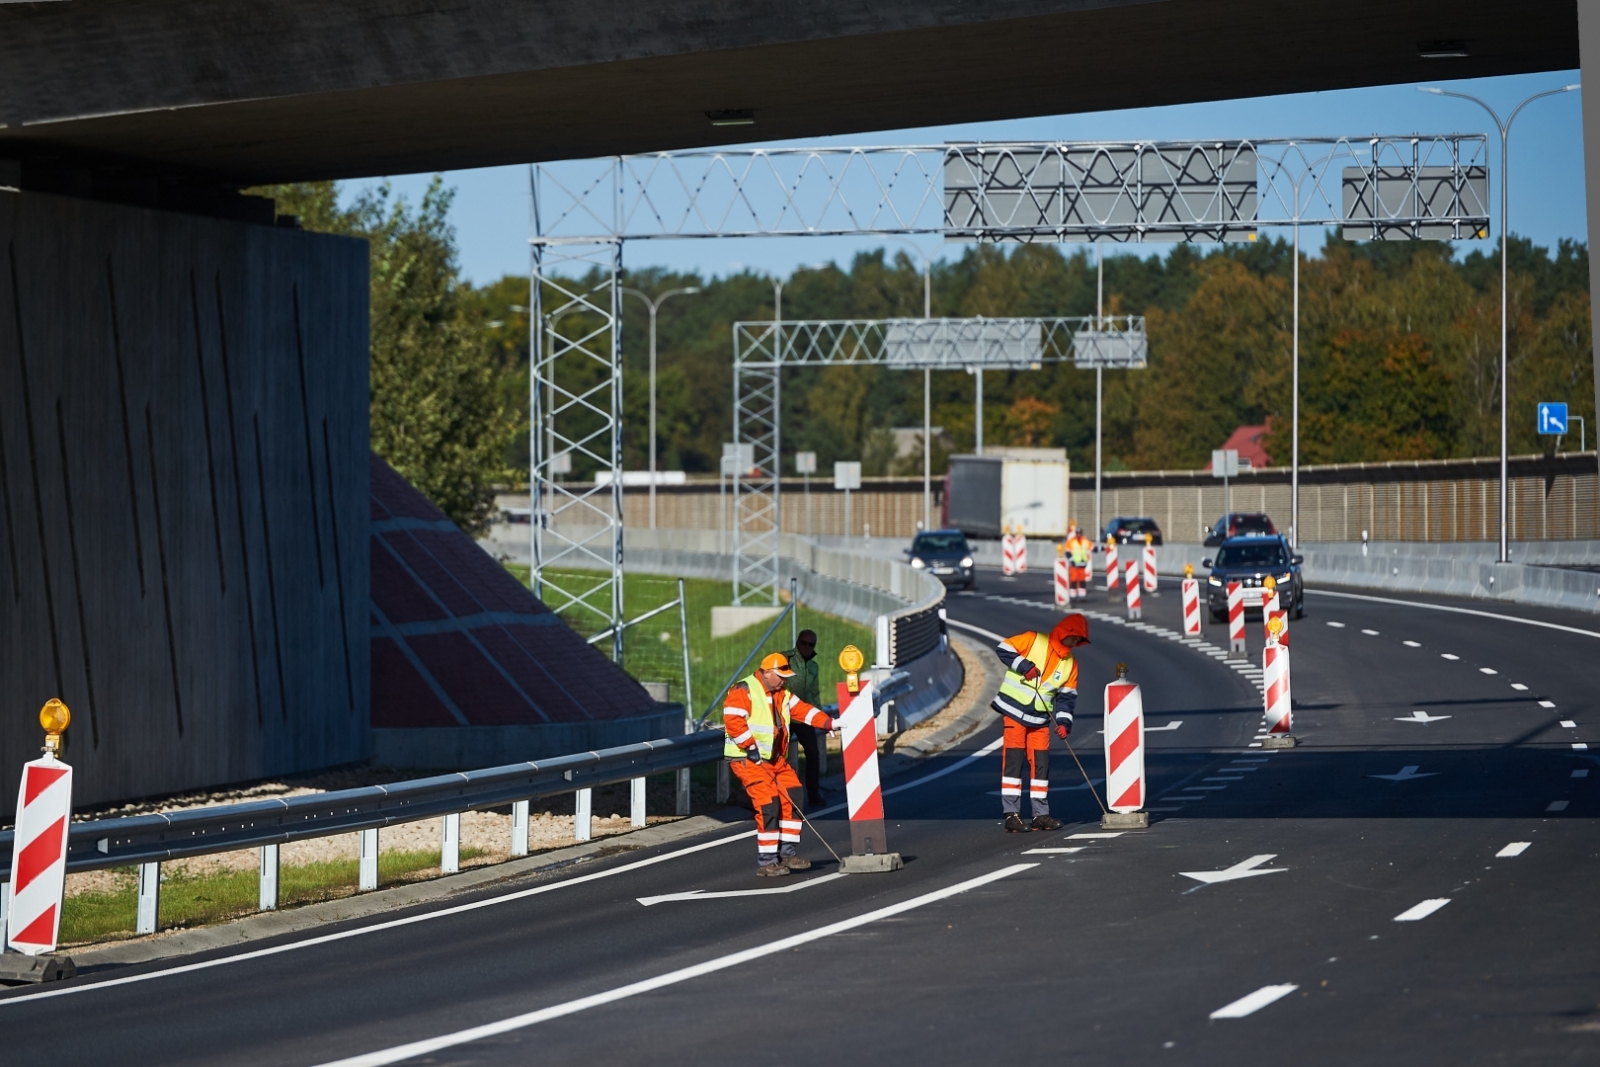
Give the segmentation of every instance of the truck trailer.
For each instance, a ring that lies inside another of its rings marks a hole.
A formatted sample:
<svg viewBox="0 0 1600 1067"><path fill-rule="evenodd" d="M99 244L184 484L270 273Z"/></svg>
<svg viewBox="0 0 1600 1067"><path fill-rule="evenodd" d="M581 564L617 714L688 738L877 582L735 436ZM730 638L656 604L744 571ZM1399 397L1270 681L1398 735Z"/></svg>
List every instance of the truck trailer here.
<svg viewBox="0 0 1600 1067"><path fill-rule="evenodd" d="M986 450L984 455L952 455L945 485L943 526L960 529L970 537L997 538L1008 528L1038 537L1064 537L1069 520L1070 468L1064 449L1034 448L1001 448Z"/></svg>

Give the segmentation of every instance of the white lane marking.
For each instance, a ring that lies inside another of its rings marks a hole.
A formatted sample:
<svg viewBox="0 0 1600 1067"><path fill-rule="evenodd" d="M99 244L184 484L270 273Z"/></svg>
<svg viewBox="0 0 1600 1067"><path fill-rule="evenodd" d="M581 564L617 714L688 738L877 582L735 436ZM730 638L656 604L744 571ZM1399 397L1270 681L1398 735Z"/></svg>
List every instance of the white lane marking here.
<svg viewBox="0 0 1600 1067"><path fill-rule="evenodd" d="M1569 801L1565 800L1551 801L1545 810L1548 812L1560 812L1566 810L1569 805Z"/></svg>
<svg viewBox="0 0 1600 1067"><path fill-rule="evenodd" d="M1073 846L1069 847L1042 847L1023 850L1023 855L1051 854L1069 854L1082 851L1088 846Z"/></svg>
<svg viewBox="0 0 1600 1067"><path fill-rule="evenodd" d="M0 1000L0 1010L7 1005L44 998L70 995L215 967L283 953L464 913L634 871L676 858L754 837L756 830L746 831L600 871L499 896L353 929L224 957L70 987L43 990ZM917 787L948 775L998 750L1003 745L1003 736L946 768L882 791L884 796ZM811 813L818 816L845 809L846 803L838 803Z"/></svg>
<svg viewBox="0 0 1600 1067"><path fill-rule="evenodd" d="M1217 791L1224 790L1228 787L1224 785L1194 785L1187 788L1194 791Z"/></svg>
<svg viewBox="0 0 1600 1067"><path fill-rule="evenodd" d="M1260 854L1239 862L1228 868L1219 871L1179 872L1182 876L1194 879L1205 884L1214 884L1273 873L1285 873L1290 869L1284 868L1261 868L1261 864L1266 863L1275 858L1276 854Z"/></svg>
<svg viewBox="0 0 1600 1067"><path fill-rule="evenodd" d="M1497 675L1498 671L1494 669L1485 667L1478 668L1480 673L1487 675Z"/></svg>
<svg viewBox="0 0 1600 1067"><path fill-rule="evenodd" d="M1590 773L1589 769L1576 769L1571 772L1571 777L1576 779L1579 778L1587 778Z"/></svg>
<svg viewBox="0 0 1600 1067"><path fill-rule="evenodd" d="M1527 842L1519 841L1510 843L1505 846L1495 854L1496 858L1506 858L1519 856L1531 846L1531 842Z"/></svg>
<svg viewBox="0 0 1600 1067"><path fill-rule="evenodd" d="M1123 836L1124 831L1117 831L1115 832L1087 832L1075 833L1068 835L1067 840L1098 839L1109 839Z"/></svg>
<svg viewBox="0 0 1600 1067"><path fill-rule="evenodd" d="M1456 655L1447 653L1441 654L1441 658L1451 661L1457 661L1460 657Z"/></svg>
<svg viewBox="0 0 1600 1067"><path fill-rule="evenodd" d="M1299 987L1294 984L1282 984L1265 986L1209 1014L1211 1020L1243 1018L1295 991Z"/></svg>
<svg viewBox="0 0 1600 1067"><path fill-rule="evenodd" d="M946 888L821 927L599 993L451 1033L325 1063L318 1067L380 1067L500 1035L708 975L929 905L1038 866L1038 863L1020 863Z"/></svg>
<svg viewBox="0 0 1600 1067"><path fill-rule="evenodd" d="M1201 779L1206 782L1236 782L1244 780L1242 776L1211 776Z"/></svg>
<svg viewBox="0 0 1600 1067"><path fill-rule="evenodd" d="M1574 750L1588 750L1588 744L1583 742L1576 742L1571 745Z"/></svg>
<svg viewBox="0 0 1600 1067"><path fill-rule="evenodd" d="M1420 765L1406 765L1399 772L1392 774L1371 774L1364 776L1368 778L1388 780L1392 782L1400 782L1418 779L1424 777L1435 776L1440 772L1432 772L1418 773Z"/></svg>
<svg viewBox="0 0 1600 1067"><path fill-rule="evenodd" d="M1527 685L1520 683L1511 683L1511 688L1518 691L1525 691L1529 688Z"/></svg>
<svg viewBox="0 0 1600 1067"><path fill-rule="evenodd" d="M1007 639L1003 636L992 631L967 623L951 618L947 618L947 623L994 640L997 645Z"/></svg>
<svg viewBox="0 0 1600 1067"><path fill-rule="evenodd" d="M1326 625L1333 628L1345 628L1346 623L1329 620Z"/></svg>
<svg viewBox="0 0 1600 1067"><path fill-rule="evenodd" d="M1261 765L1270 762L1270 757L1263 756L1258 758L1244 759L1236 759L1230 762L1236 764L1250 764Z"/></svg>
<svg viewBox="0 0 1600 1067"><path fill-rule="evenodd" d="M1423 919L1444 907L1450 902L1450 898L1432 898L1419 903L1394 917L1393 921L1400 922L1417 921Z"/></svg>
<svg viewBox="0 0 1600 1067"><path fill-rule="evenodd" d="M1183 724L1183 720L1173 720L1159 727L1146 727L1145 733L1153 732L1174 731L1180 728Z"/></svg>
<svg viewBox="0 0 1600 1067"><path fill-rule="evenodd" d="M1360 631L1365 635L1374 636L1379 636L1380 631L1365 628Z"/></svg>
<svg viewBox="0 0 1600 1067"><path fill-rule="evenodd" d="M845 877L844 872L834 872L829 874L799 881L789 885L771 888L727 891L706 892L699 890L636 898L639 904L647 907L664 902L787 894Z"/></svg>
<svg viewBox="0 0 1600 1067"><path fill-rule="evenodd" d="M1262 748L1263 746L1260 741L1256 741L1249 743L1248 748Z"/></svg>
<svg viewBox="0 0 1600 1067"><path fill-rule="evenodd" d="M1600 631L1594 631L1537 620L1472 609L1367 595L1336 592L1309 588L1306 592L1316 595L1400 605L1406 607L1470 615L1540 627L1592 637L1600 638Z"/></svg>
<svg viewBox="0 0 1600 1067"><path fill-rule="evenodd" d="M1564 728L1575 729L1577 725L1574 720L1567 719L1565 720L1560 720L1559 725Z"/></svg>
<svg viewBox="0 0 1600 1067"><path fill-rule="evenodd" d="M1539 700L1538 705L1543 708L1552 709L1556 707L1554 702L1547 700Z"/></svg>
<svg viewBox="0 0 1600 1067"><path fill-rule="evenodd" d="M1401 643L1408 647L1415 648L1421 648L1421 643L1411 640L1405 640Z"/></svg>
<svg viewBox="0 0 1600 1067"><path fill-rule="evenodd" d="M1449 715L1431 715L1422 710L1414 710L1409 717L1396 717L1395 721L1426 724L1451 718Z"/></svg>

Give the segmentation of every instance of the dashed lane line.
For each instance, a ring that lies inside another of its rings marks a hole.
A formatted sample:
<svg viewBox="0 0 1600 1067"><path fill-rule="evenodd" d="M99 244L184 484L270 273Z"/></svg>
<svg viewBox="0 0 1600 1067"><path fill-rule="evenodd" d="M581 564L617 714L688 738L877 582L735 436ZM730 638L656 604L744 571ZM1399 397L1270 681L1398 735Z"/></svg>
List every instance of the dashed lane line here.
<svg viewBox="0 0 1600 1067"><path fill-rule="evenodd" d="M1441 658L1451 661L1457 661L1460 657L1456 655L1448 653L1442 653Z"/></svg>
<svg viewBox="0 0 1600 1067"><path fill-rule="evenodd" d="M1539 627L1585 636L1600 638L1600 632L1538 620L1473 609L1369 595L1347 593L1318 589L1309 589L1305 591L1314 595L1392 604L1413 608L1462 614Z"/></svg>
<svg viewBox="0 0 1600 1067"><path fill-rule="evenodd" d="M1560 721L1559 725L1564 728L1574 729L1578 726L1574 720L1566 719Z"/></svg>
<svg viewBox="0 0 1600 1067"><path fill-rule="evenodd" d="M1297 984L1279 984L1265 986L1210 1013L1211 1020L1244 1018L1277 1001L1298 989Z"/></svg>
<svg viewBox="0 0 1600 1067"><path fill-rule="evenodd" d="M1508 843L1495 854L1496 858L1509 858L1519 856L1531 846L1531 842L1520 841Z"/></svg>
<svg viewBox="0 0 1600 1067"><path fill-rule="evenodd" d="M1450 898L1432 898L1421 902L1394 917L1393 921L1398 922L1418 921L1431 915L1450 903Z"/></svg>
<svg viewBox="0 0 1600 1067"><path fill-rule="evenodd" d="M1565 811L1569 805L1569 801L1565 800L1558 800L1550 802L1547 806L1546 811L1552 813Z"/></svg>

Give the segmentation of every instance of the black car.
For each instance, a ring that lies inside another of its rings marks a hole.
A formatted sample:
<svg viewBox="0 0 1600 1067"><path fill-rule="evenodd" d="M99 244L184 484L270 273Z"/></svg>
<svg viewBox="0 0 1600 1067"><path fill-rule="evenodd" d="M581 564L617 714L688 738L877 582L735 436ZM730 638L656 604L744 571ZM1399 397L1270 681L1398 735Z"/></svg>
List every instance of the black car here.
<svg viewBox="0 0 1600 1067"><path fill-rule="evenodd" d="M1135 543L1144 545L1146 535L1151 535L1153 545L1161 545L1163 541L1161 530L1152 517L1116 517L1107 522L1102 535L1102 541L1109 537L1114 539L1120 544Z"/></svg>
<svg viewBox="0 0 1600 1067"><path fill-rule="evenodd" d="M927 568L947 586L962 585L969 590L975 588L975 568L971 549L963 533L955 528L917 533L911 546L905 552L914 568Z"/></svg>
<svg viewBox="0 0 1600 1067"><path fill-rule="evenodd" d="M1204 547L1218 547L1228 538L1253 535L1264 535L1275 536L1279 533L1269 516L1264 513L1227 513L1207 530L1204 540Z"/></svg>
<svg viewBox="0 0 1600 1067"><path fill-rule="evenodd" d="M1207 602L1213 622L1223 622L1227 616L1227 584L1236 580L1243 588L1246 612L1261 610L1264 597L1263 579L1271 575L1277 582L1281 606L1297 619L1304 616L1304 590L1301 572L1302 556L1294 554L1285 537L1274 535L1251 535L1223 540L1216 557L1203 560L1202 565L1211 568L1207 583Z"/></svg>

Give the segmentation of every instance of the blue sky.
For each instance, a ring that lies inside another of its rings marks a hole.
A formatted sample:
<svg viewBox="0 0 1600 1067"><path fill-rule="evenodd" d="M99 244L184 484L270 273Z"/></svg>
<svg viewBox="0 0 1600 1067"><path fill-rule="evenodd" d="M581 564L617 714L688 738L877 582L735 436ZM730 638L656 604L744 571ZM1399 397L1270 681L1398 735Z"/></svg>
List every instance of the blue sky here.
<svg viewBox="0 0 1600 1067"><path fill-rule="evenodd" d="M1528 94L1578 81L1578 71L1452 81L1443 80L1373 88L903 130L771 144L926 144L954 140L1093 140L1245 138L1461 133L1489 133L1492 182L1498 181L1498 143L1487 114L1469 102L1418 93L1416 84L1429 84L1479 95L1504 115ZM1511 136L1510 230L1552 248L1560 238L1587 240L1579 92L1539 100L1519 115ZM452 211L464 276L478 285L528 270L528 168L514 166L446 172L446 181L458 191ZM744 239L631 242L625 249L626 265L635 269L654 265L721 276L745 267L785 275L799 265L835 261L845 265L856 251L884 246L885 238L749 238ZM397 192L416 203L431 175L396 175L389 179ZM960 255L961 245L946 249L939 239L923 237L914 242L934 259ZM1117 253L1159 254L1162 246L1122 246ZM378 181L346 183L345 194ZM898 241L888 241L890 250L905 247ZM1321 240L1302 235L1309 245Z"/></svg>

